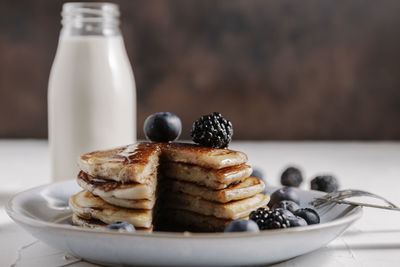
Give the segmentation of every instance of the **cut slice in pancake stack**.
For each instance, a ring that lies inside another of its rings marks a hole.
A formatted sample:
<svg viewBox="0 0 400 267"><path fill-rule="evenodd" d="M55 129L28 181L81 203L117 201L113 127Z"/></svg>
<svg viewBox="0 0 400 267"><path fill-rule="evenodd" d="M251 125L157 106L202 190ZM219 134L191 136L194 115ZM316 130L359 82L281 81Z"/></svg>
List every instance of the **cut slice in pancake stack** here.
<svg viewBox="0 0 400 267"><path fill-rule="evenodd" d="M89 227L102 227L107 224L119 221L127 221L131 223L138 229L150 231L152 227L165 229L166 224L174 224L183 226L186 231L222 231L227 224L234 220L247 217L251 211L267 205L269 197L259 193L265 188L263 182L257 178L250 177L252 170L250 166L246 165L247 157L244 153L232 150L203 147L191 144L177 143L140 143L112 150L89 153L81 156L79 164L81 171L78 176L78 184L85 190L71 197L70 206L73 212L73 222L78 225Z"/></svg>
<svg viewBox="0 0 400 267"><path fill-rule="evenodd" d="M157 173L159 158L161 151L160 147L149 143L140 143L137 144L111 150L94 152L82 155L79 162L79 166L81 170L77 178L77 182L84 190L71 197L70 202L70 207L73 213L73 223L77 225L88 227L97 228L120 221L126 221L134 225L137 230L151 231L153 227L153 210L156 201Z"/></svg>

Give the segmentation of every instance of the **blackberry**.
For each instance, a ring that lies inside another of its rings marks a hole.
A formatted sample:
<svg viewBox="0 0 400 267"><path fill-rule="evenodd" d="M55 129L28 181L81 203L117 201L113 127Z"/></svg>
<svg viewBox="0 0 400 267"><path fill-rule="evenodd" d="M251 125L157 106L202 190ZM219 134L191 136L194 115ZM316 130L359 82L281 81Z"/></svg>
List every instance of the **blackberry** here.
<svg viewBox="0 0 400 267"><path fill-rule="evenodd" d="M303 218L295 215L290 211L286 209L281 208L277 208L273 210L280 210L286 217L290 224L290 227L305 226L307 226L308 225L306 220Z"/></svg>
<svg viewBox="0 0 400 267"><path fill-rule="evenodd" d="M221 114L217 112L214 112L211 114L203 116L195 121L192 127L191 132L191 136L193 141L198 144L204 146L216 148L226 148L231 140L233 133L232 123L230 121L223 118Z"/></svg>
<svg viewBox="0 0 400 267"><path fill-rule="evenodd" d="M311 188L312 190L316 190L326 192L328 193L333 192L338 190L339 186L338 180L333 176L329 175L323 175L315 177L312 181L311 179Z"/></svg>
<svg viewBox="0 0 400 267"><path fill-rule="evenodd" d="M303 181L303 179L301 171L297 168L293 167L289 167L282 173L281 178L281 184L285 186L288 186L299 187L299 186Z"/></svg>
<svg viewBox="0 0 400 267"><path fill-rule="evenodd" d="M290 227L290 223L286 216L284 211L279 209L275 210L268 210L264 208L259 208L256 210L251 212L249 218L257 223L260 229L260 230L273 229L286 228Z"/></svg>

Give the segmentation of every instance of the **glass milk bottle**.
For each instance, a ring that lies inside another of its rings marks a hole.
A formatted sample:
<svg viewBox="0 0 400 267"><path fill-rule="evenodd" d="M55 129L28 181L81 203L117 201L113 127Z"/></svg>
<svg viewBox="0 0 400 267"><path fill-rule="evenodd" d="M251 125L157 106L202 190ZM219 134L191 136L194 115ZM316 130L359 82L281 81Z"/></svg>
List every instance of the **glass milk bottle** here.
<svg viewBox="0 0 400 267"><path fill-rule="evenodd" d="M117 5L109 3L65 3L62 10L62 26L57 50L50 74L48 92L48 104L49 138L51 161L51 172L53 181L58 181L76 178L78 173L77 160L81 154L97 150L111 148L132 143L136 140L136 91L134 77L119 28L119 9Z"/></svg>

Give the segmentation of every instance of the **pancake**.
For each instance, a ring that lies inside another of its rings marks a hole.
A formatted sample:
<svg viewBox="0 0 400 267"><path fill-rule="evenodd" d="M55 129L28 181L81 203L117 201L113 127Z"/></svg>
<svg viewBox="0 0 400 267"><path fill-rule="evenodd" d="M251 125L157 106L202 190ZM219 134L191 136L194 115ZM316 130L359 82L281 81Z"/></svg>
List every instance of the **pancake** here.
<svg viewBox="0 0 400 267"><path fill-rule="evenodd" d="M72 214L72 223L75 225L84 227L88 228L97 229L103 229L108 225L96 219L86 219L82 218L75 214Z"/></svg>
<svg viewBox="0 0 400 267"><path fill-rule="evenodd" d="M191 211L202 215L213 216L219 218L230 219L235 220L242 217L248 216L250 212L260 207L265 207L269 201L269 196L262 194L257 194L251 197L245 199L224 203L218 203L203 199L202 198L183 193L176 194L175 192L169 192L167 191L163 193L161 204L161 208L180 209Z"/></svg>
<svg viewBox="0 0 400 267"><path fill-rule="evenodd" d="M147 180L145 184L136 183L134 182L122 183L111 180L108 180L96 178L82 171L78 174L77 181L79 186L97 196L104 198L112 198L112 197L120 199L150 199L154 198L154 196L157 184L157 179L154 174L150 175Z"/></svg>
<svg viewBox="0 0 400 267"><path fill-rule="evenodd" d="M162 153L162 159L165 161L186 163L188 164L197 165L205 168L218 169L234 166L246 163L248 159L246 154L242 152L227 149L217 148L204 147L193 144L187 143L178 143L174 142L172 143L161 143Z"/></svg>
<svg viewBox="0 0 400 267"><path fill-rule="evenodd" d="M252 172L251 166L243 164L224 168L220 169L209 169L194 165L179 163L175 163L169 162L161 164L161 172L167 177L175 179L194 183L206 186L210 188L217 189L222 189L228 187L230 184L241 181L246 178L250 176Z"/></svg>
<svg viewBox="0 0 400 267"><path fill-rule="evenodd" d="M129 182L146 183L146 181L150 175L156 172L158 165L159 157L161 150L159 146L152 143L139 143L109 150L99 151L88 153L81 156L78 162L79 168L84 172L94 177L123 182Z"/></svg>
<svg viewBox="0 0 400 267"><path fill-rule="evenodd" d="M135 209L149 209L147 210L153 209L156 201L156 199L154 195L151 199L121 199L113 197L101 197L104 201L110 204L120 207Z"/></svg>
<svg viewBox="0 0 400 267"><path fill-rule="evenodd" d="M105 229L107 225L107 224L95 219L86 219L82 218L75 214L73 214L72 217L72 223L77 226L94 229ZM152 227L148 228L145 228L135 227L136 231L152 232Z"/></svg>
<svg viewBox="0 0 400 267"><path fill-rule="evenodd" d="M259 179L255 177L250 177L236 184L230 184L227 188L220 190L215 190L208 188L204 186L200 186L192 183L176 180L170 179L166 179L162 182L162 186L164 186L170 190L179 194L180 192L185 193L191 195L200 197L206 200L222 203L226 203L234 200L238 200L250 197L262 192L265 187L264 183Z"/></svg>
<svg viewBox="0 0 400 267"><path fill-rule="evenodd" d="M78 163L80 169L84 172L94 177L123 182L130 182L145 183L148 177L157 170L160 154L164 161L177 162L190 164L212 169L220 169L247 163L247 155L244 153L227 149L202 147L197 145L184 143L154 143L142 142L114 149L88 153L81 156Z"/></svg>
<svg viewBox="0 0 400 267"><path fill-rule="evenodd" d="M73 213L80 217L84 219L96 219L106 224L114 223L120 221L126 221L137 227L150 228L152 225L152 210L134 209L129 209L115 206L107 203L99 197L94 196L93 194L89 192L84 190L72 196L69 201L69 205Z"/></svg>
<svg viewBox="0 0 400 267"><path fill-rule="evenodd" d="M118 148L84 154L80 157L79 164L81 171L78 175L77 182L84 190L71 197L69 204L72 211L74 224L92 228L100 228L106 225L120 221L126 221L134 225L138 229L151 229L153 224L164 225L163 217L188 226L199 231L222 231L228 223L234 220L247 217L251 211L267 205L269 197L259 193L264 189L264 184L258 179L250 176L253 168L245 164L248 156L242 152L226 149L203 147L194 144L184 143L158 143L142 142ZM160 187L156 184L161 180Z"/></svg>
<svg viewBox="0 0 400 267"><path fill-rule="evenodd" d="M186 231L199 232L223 232L226 225L234 220L217 218L213 216L207 216L203 215L193 212L185 210L179 209L164 209L162 217L165 222L173 227L181 226L181 229L185 229ZM243 217L242 219L246 219L249 217ZM170 230L168 228L161 230Z"/></svg>

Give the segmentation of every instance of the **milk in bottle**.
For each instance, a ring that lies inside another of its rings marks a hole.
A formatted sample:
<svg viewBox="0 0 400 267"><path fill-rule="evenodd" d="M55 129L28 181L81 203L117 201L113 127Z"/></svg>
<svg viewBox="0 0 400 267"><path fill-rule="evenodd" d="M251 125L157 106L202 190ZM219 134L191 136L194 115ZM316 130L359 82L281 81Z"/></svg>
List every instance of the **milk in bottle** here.
<svg viewBox="0 0 400 267"><path fill-rule="evenodd" d="M80 155L91 151L110 148L133 143L136 138L136 93L135 83L131 67L119 29L119 10L117 5L109 3L67 3L63 5L62 18L63 27L61 31L57 50L49 78L48 100L49 139L51 158L51 170L53 181L74 179L78 173L77 160Z"/></svg>

